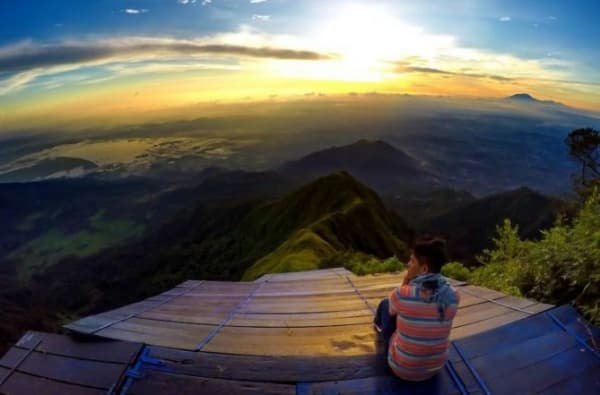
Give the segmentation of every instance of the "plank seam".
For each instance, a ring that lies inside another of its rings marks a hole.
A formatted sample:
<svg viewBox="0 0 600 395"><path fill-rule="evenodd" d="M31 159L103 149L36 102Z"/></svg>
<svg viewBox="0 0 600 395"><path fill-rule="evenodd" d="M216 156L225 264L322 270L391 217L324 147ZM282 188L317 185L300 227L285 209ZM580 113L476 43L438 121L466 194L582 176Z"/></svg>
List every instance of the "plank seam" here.
<svg viewBox="0 0 600 395"><path fill-rule="evenodd" d="M27 351L15 365L0 381L0 386L2 386L19 367L36 348L41 344L45 337L45 335L41 335L40 339Z"/></svg>
<svg viewBox="0 0 600 395"><path fill-rule="evenodd" d="M464 289L460 289L459 292L463 292L468 295L479 298L498 305L517 311L530 315L537 314L534 312L528 311L520 308L503 303L491 298L483 297L470 292L465 291ZM537 303L538 302L532 302L530 306ZM507 296L508 295L504 295L499 297L500 298Z"/></svg>
<svg viewBox="0 0 600 395"><path fill-rule="evenodd" d="M351 326L358 326L363 324L361 323L345 323L341 324L313 325L274 326L256 325L229 325L225 324L224 326L235 328L311 328L328 327ZM180 324L205 326L208 325L212 326L213 324L174 320L158 319L142 317L138 317L139 320L153 321L175 323ZM363 315L361 316L342 317L345 318L370 317L372 315ZM114 362L106 362L108 363L116 363ZM77 358L80 359L86 359L84 358ZM98 361L100 362L104 362L106 361Z"/></svg>
<svg viewBox="0 0 600 395"><path fill-rule="evenodd" d="M370 305L368 301L356 287L352 281L348 276L343 276L345 277L347 281L354 290L355 292L363 301L371 311L374 316L376 313L372 306Z"/></svg>
<svg viewBox="0 0 600 395"><path fill-rule="evenodd" d="M38 351L34 350L34 352L40 353L44 355L48 355L61 358L68 359L101 363L115 365L123 365L129 362L108 361L104 360L85 357L79 356L75 356L60 354L55 352L43 351ZM28 349L18 346L14 347L21 350L28 350Z"/></svg>
<svg viewBox="0 0 600 395"><path fill-rule="evenodd" d="M226 325L241 308L249 302L251 298L264 284L268 283L269 279L265 281L257 284L259 285L255 287L248 296L232 309L222 322L209 333L196 347L194 351L198 352L202 350L202 348L216 336L222 327Z"/></svg>
<svg viewBox="0 0 600 395"><path fill-rule="evenodd" d="M59 383L67 385L73 387L86 388L98 390L103 390L106 388L97 386L78 383L71 382L66 380L44 376L39 374L23 371L18 371L17 373L27 376L34 377L42 379L46 381ZM3 394L5 393L0 393Z"/></svg>
<svg viewBox="0 0 600 395"><path fill-rule="evenodd" d="M147 312L163 305L173 300L178 297L182 296L182 295L195 289L205 281L200 281L200 282L180 293L172 296L161 302L157 304L137 312L131 314L125 317L118 320L113 321L103 325L100 327L88 333L91 335L95 334L100 331L116 324L130 319L134 317L139 314L143 314Z"/></svg>

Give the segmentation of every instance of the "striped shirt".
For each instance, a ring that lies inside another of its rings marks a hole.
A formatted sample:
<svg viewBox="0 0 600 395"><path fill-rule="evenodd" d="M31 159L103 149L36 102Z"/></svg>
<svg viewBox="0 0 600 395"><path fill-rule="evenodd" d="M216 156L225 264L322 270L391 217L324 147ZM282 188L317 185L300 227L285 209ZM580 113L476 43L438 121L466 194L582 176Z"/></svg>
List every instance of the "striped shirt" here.
<svg viewBox="0 0 600 395"><path fill-rule="evenodd" d="M457 310L460 296L457 291L452 288L455 297L450 302L441 321L436 302L430 303L426 301L431 294L429 290L413 285L405 285L395 289L390 296L389 310L391 316L396 316L396 330L389 342L388 363L393 372L399 377L406 380L419 381L432 377L436 372L442 368L447 359L448 353L449 337L452 326L452 322Z"/></svg>

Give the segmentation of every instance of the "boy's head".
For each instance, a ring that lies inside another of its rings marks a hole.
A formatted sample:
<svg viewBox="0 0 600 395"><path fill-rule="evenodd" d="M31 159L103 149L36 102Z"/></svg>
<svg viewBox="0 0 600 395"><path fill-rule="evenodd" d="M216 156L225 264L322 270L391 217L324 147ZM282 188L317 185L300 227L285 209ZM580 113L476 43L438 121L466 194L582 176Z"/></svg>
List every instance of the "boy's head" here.
<svg viewBox="0 0 600 395"><path fill-rule="evenodd" d="M446 245L446 241L442 237L429 235L423 235L415 240L414 244L411 249L411 261L409 264L409 272L412 266L412 270L415 275L427 273L439 273L443 265L447 262Z"/></svg>

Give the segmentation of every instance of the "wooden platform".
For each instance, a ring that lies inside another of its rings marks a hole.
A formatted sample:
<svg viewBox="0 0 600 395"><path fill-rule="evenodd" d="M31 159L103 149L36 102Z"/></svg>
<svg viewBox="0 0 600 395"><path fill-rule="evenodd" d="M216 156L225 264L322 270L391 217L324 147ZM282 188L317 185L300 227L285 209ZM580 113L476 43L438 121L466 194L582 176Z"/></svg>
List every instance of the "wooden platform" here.
<svg viewBox="0 0 600 395"><path fill-rule="evenodd" d="M25 334L15 346L8 351L0 361L0 394L105 394L116 389L123 383L127 369L133 366L143 346L139 343L122 342L98 338L79 338L30 331Z"/></svg>
<svg viewBox="0 0 600 395"><path fill-rule="evenodd" d="M403 273L358 277L342 268L316 271L266 275L253 282L236 283L205 281L186 281L173 289L143 301L77 321L66 326L75 333L92 339L85 342L66 336L48 335L37 345L38 333L27 334L0 362L0 393L19 394L43 391L22 392L23 388L39 388L39 381L44 379L58 386L71 385L53 393L63 393L180 394L382 394L403 393L442 394L528 393L600 393L600 356L596 353L590 332L599 337L598 328L587 327L572 308L546 305L459 282L453 282L461 294L461 303L454 323L450 361L434 379L419 384L402 382L387 372L380 342L372 328L373 312L378 302L403 280ZM50 352L43 354L48 338ZM540 378L532 378L539 372L543 373Z"/></svg>
<svg viewBox="0 0 600 395"><path fill-rule="evenodd" d="M82 333L184 350L245 355L288 356L339 356L374 355L377 346L375 335L372 329L373 313L381 299L387 296L402 281L403 273L359 277L341 268L317 271L266 275L254 282L187 281L172 290L146 300L69 324L66 328ZM491 290L454 282L462 297L460 308L454 323L453 340L485 331L548 309L552 306L512 297Z"/></svg>

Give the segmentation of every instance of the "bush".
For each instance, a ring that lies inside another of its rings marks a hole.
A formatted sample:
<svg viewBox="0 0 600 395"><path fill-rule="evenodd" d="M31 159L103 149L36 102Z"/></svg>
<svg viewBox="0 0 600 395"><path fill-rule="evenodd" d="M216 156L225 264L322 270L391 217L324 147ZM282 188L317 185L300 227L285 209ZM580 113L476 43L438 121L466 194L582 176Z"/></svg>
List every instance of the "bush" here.
<svg viewBox="0 0 600 395"><path fill-rule="evenodd" d="M486 251L478 258L484 266L471 271L469 279L471 283L481 285L514 295L530 297L546 303L556 304L573 303L595 324L600 324L600 190L596 189L590 196L570 223L561 218L557 220L553 227L542 232L542 238L538 241L521 240L518 235L518 226L513 226L508 219L497 228L498 236L494 240L495 248Z"/></svg>
<svg viewBox="0 0 600 395"><path fill-rule="evenodd" d="M405 264L396 257L395 256L385 259L381 259L363 253L347 251L336 254L322 263L321 267L343 267L358 275L362 275L386 272L397 272L405 269Z"/></svg>
<svg viewBox="0 0 600 395"><path fill-rule="evenodd" d="M449 278L461 281L470 281L471 270L459 262L449 262L442 267L441 272L443 275Z"/></svg>

